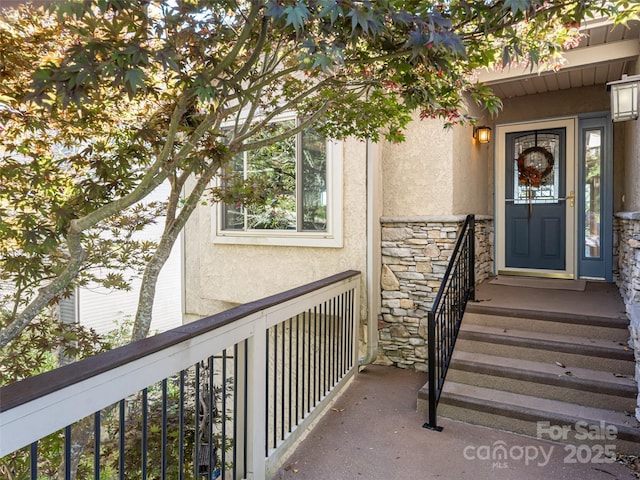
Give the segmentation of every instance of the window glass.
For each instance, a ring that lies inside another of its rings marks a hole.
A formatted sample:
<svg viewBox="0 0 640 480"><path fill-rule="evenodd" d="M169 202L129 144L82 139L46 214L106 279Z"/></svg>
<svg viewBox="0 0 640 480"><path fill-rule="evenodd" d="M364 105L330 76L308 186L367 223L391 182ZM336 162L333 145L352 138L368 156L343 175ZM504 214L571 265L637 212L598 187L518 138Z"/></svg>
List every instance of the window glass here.
<svg viewBox="0 0 640 480"><path fill-rule="evenodd" d="M585 155L584 161L585 183L584 187L585 195L584 210L585 220L585 251L584 253L586 258L601 258L600 246L601 202L601 174L602 152L602 129L594 129L585 131Z"/></svg>
<svg viewBox="0 0 640 480"><path fill-rule="evenodd" d="M513 197L516 204L525 203L557 203L559 195L559 166L557 161L560 153L560 135L553 133L540 133L536 132L516 138L514 145L514 188Z"/></svg>
<svg viewBox="0 0 640 480"><path fill-rule="evenodd" d="M302 156L301 160L302 186L301 204L302 208L302 230L309 231L326 231L327 227L327 151L325 138L313 129L309 129L302 132Z"/></svg>
<svg viewBox="0 0 640 480"><path fill-rule="evenodd" d="M308 129L300 133L277 143L237 155L233 160L231 168L236 173L240 173L258 193L259 201L245 207L239 203L231 205L226 203L223 208L223 230L248 231L274 230L285 231L316 231L323 232L327 230L327 156L326 139L313 129ZM258 136L257 140L277 136L295 127L296 119L292 119L273 123Z"/></svg>
<svg viewBox="0 0 640 480"><path fill-rule="evenodd" d="M245 214L244 208L240 202L233 204L225 204L222 209L223 217L223 225L225 230L243 230ZM240 154L235 156L232 160L230 167L231 173L238 172L244 172L244 155Z"/></svg>

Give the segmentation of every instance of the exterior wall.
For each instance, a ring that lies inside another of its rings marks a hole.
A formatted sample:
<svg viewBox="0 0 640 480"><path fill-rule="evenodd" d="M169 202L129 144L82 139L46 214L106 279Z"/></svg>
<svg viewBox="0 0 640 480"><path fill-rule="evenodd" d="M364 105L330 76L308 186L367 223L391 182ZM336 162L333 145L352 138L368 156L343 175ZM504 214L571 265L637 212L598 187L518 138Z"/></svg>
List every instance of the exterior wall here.
<svg viewBox="0 0 640 480"><path fill-rule="evenodd" d="M407 129L405 142L398 144L382 144L384 198L383 215L388 217L407 216L477 214L491 214L493 207L492 196L492 158L490 154L490 144L480 145L473 140L473 130L471 126L444 128L444 121L428 119L421 120L416 116ZM489 123L481 119L479 123Z"/></svg>
<svg viewBox="0 0 640 480"><path fill-rule="evenodd" d="M487 144L480 144L473 139L473 129L471 125L452 128L452 155L451 162L454 181L453 183L452 208L452 213L465 215L470 213L492 215L494 206L493 201L494 192L493 187L493 150L494 140ZM469 114L477 119L477 125L489 126L493 122L475 104L471 99L467 99L467 108Z"/></svg>
<svg viewBox="0 0 640 480"><path fill-rule="evenodd" d="M406 217L382 219L382 308L378 323L379 341L378 363L423 371L427 371L427 314L436 297L465 215L441 217ZM491 274L493 267L493 222L490 216L477 216L476 221L476 281L480 282Z"/></svg>
<svg viewBox="0 0 640 480"><path fill-rule="evenodd" d="M382 147L383 177L383 216L447 215L460 212L453 212L454 172L451 167L453 151L452 149L453 133L451 129L445 130L443 122L436 120L421 120L416 116L407 128L405 142L398 144L383 143Z"/></svg>
<svg viewBox="0 0 640 480"><path fill-rule="evenodd" d="M186 228L185 262L186 268L185 288L187 321L216 313L234 306L264 297L350 269L362 271L364 280L366 268L367 201L366 186L366 142L350 140L343 143L343 248L319 248L278 246L214 244L212 240L212 206L201 206L195 211ZM366 310L366 301L360 303ZM367 290L362 288L364 296Z"/></svg>
<svg viewBox="0 0 640 480"><path fill-rule="evenodd" d="M619 268L618 285L620 289L621 295L626 305L640 304L640 211L636 212L621 212L615 215L618 225L619 247Z"/></svg>

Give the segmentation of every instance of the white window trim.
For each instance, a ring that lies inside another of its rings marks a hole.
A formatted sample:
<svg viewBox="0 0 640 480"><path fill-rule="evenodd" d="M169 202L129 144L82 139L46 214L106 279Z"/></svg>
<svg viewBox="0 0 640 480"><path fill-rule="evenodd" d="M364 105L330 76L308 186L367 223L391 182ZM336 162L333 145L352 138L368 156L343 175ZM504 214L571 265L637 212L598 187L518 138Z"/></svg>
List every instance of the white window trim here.
<svg viewBox="0 0 640 480"><path fill-rule="evenodd" d="M327 140L327 194L329 207L327 213L327 230L323 232L304 232L281 230L255 230L243 231L223 230L222 202L211 207L213 244L311 247L343 248L343 142Z"/></svg>

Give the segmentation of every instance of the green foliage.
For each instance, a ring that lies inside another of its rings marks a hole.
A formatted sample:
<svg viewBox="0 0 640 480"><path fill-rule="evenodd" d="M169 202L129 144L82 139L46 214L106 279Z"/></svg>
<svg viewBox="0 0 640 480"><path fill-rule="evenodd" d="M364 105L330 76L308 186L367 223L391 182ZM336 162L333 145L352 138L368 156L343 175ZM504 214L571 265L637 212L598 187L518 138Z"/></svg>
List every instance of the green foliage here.
<svg viewBox="0 0 640 480"><path fill-rule="evenodd" d="M94 331L77 324L62 323L42 313L37 317L22 331L21 335L0 351L0 386L9 384L28 377L34 376L57 367L61 356L67 361L90 357L110 348L109 344ZM58 468L63 457L64 437L60 431L42 439L39 444L42 459L39 463L39 474L44 478L56 478ZM0 459L0 477L8 479L30 479L29 448L24 448ZM86 479L86 475L78 477ZM6 315L0 318L7 319Z"/></svg>
<svg viewBox="0 0 640 480"><path fill-rule="evenodd" d="M637 2L543 2L536 0L445 2L409 0L150 0L103 0L55 3L54 15L24 9L0 11L0 120L3 124L0 177L0 279L15 286L9 333L0 332L0 346L47 304L75 285L98 280L111 287L126 288L127 280L117 274L122 261L155 271L214 176L239 153L276 144L312 125L326 137L403 141L403 130L416 109L423 118L442 118L448 126L466 121L467 97L494 113L501 107L491 90L476 84L473 73L480 67L505 68L512 64L539 64L553 69L563 47L578 41L576 25L588 17L614 15L624 22L640 12ZM133 243L129 228L118 237L109 223L119 214L149 222L157 211L128 211L164 181L170 181L172 190L165 205L165 234L158 247ZM265 140L258 135L284 112L294 112L305 121ZM234 196L257 197L252 180L244 184L232 182ZM137 317L141 335L147 330L152 302L145 301ZM197 179L189 196L181 200L187 178ZM155 281L153 272L143 278L144 286ZM132 243L120 250L124 240Z"/></svg>
<svg viewBox="0 0 640 480"><path fill-rule="evenodd" d="M0 386L9 384L28 377L34 376L57 367L59 356L77 360L91 356L110 348L109 344L94 331L77 324L62 323L49 316L42 314L32 321L24 330L20 336L0 351Z"/></svg>
<svg viewBox="0 0 640 480"><path fill-rule="evenodd" d="M12 114L2 133L0 158L0 283L14 286L0 301L11 319L33 299L36 289L61 274L70 256L65 240L72 220L82 217L122 196L136 184L148 165L150 144L142 141L140 136L142 103L128 104L117 99L114 92L103 91L104 97L100 103L84 106L81 110L60 108L59 104L44 108L26 100L33 92L28 87L36 64L52 65L58 63L60 50L73 44L71 34L51 16L23 8L15 11L5 11L0 19L0 42L3 46L0 55L0 92L20 109L21 115ZM78 276L49 301L54 302L76 286L99 283L108 288L129 289L129 279L123 273L126 268L140 272L155 244L137 238L133 235L164 212L164 204L156 202L123 209L87 231L84 239L85 263Z"/></svg>

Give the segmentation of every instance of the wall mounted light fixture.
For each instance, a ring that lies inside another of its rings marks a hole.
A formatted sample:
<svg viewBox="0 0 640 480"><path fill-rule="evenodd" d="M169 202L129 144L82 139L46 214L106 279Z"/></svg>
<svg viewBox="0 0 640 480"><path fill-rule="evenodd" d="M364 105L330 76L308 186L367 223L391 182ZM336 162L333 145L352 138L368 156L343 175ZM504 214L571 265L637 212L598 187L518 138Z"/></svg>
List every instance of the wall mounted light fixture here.
<svg viewBox="0 0 640 480"><path fill-rule="evenodd" d="M620 80L607 83L607 88L611 93L611 114L613 122L618 122L638 119L639 115L639 103L640 75L631 76L623 75Z"/></svg>
<svg viewBox="0 0 640 480"><path fill-rule="evenodd" d="M483 144L489 143L491 139L491 128L487 126L474 126L473 131L473 137L478 143Z"/></svg>

